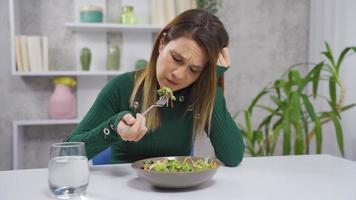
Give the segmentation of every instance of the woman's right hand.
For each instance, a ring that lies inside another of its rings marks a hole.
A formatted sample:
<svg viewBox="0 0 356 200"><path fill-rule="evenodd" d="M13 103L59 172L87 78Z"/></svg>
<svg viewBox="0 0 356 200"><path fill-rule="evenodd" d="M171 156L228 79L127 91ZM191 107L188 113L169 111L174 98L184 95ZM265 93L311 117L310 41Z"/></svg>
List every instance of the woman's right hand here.
<svg viewBox="0 0 356 200"><path fill-rule="evenodd" d="M117 132L122 139L122 140L127 141L134 141L136 142L142 139L148 130L145 124L145 117L137 112L136 117L136 118L129 114L124 115L122 119L119 123L117 127ZM127 126L129 126L128 130Z"/></svg>

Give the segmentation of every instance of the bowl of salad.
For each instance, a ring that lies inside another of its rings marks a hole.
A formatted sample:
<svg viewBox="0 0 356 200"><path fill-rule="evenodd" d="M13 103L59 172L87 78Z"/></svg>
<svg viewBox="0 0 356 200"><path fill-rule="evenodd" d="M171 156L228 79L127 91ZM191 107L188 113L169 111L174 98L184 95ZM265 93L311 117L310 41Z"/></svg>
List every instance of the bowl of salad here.
<svg viewBox="0 0 356 200"><path fill-rule="evenodd" d="M220 162L214 159L204 158L199 157L181 156L177 156L175 157L159 157L140 160L135 162L131 165L133 169L137 172L138 176L152 185L157 187L170 188L184 188L197 186L211 179L215 174L220 165Z"/></svg>

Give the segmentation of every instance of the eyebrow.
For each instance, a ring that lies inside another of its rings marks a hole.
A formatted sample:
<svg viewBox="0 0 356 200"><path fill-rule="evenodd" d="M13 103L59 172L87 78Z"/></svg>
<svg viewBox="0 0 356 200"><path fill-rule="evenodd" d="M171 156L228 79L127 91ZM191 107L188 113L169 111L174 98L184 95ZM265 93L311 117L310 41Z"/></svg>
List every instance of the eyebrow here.
<svg viewBox="0 0 356 200"><path fill-rule="evenodd" d="M184 60L188 60L180 54L174 50L171 50L171 54L172 52L176 57L177 55L180 59ZM192 64L189 66L198 68L202 69L204 67L197 65Z"/></svg>

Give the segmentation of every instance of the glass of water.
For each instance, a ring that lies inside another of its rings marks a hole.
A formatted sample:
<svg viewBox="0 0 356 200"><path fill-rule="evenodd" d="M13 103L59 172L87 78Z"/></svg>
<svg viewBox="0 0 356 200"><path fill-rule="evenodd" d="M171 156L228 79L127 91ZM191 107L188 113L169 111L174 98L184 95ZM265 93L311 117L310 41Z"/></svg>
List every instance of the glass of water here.
<svg viewBox="0 0 356 200"><path fill-rule="evenodd" d="M85 151L85 144L82 142L66 142L62 143L55 143L51 145L50 158L48 170L48 178L49 186L51 191L57 198L64 199L70 198L76 196L84 195L89 182L89 166Z"/></svg>

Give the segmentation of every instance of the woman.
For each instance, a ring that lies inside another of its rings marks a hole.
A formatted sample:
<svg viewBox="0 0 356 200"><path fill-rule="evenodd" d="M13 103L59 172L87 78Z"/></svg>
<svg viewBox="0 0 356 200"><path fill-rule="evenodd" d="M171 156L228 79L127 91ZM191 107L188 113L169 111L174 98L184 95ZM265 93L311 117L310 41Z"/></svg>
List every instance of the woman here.
<svg viewBox="0 0 356 200"><path fill-rule="evenodd" d="M226 108L222 87L218 86L218 76L221 76L230 64L230 60L227 47L228 43L228 35L221 21L216 17L203 10L193 9L182 13L169 23L160 33L155 42L149 63L147 67L136 72L131 72L120 75L111 80L103 89L98 96L94 104L81 122L66 139L66 141L82 141L86 143L87 156L90 159L107 147L112 146L112 163L132 162L149 157L189 155L191 151L195 136L204 134L204 129L210 138L217 158L227 166L236 166L242 161L244 150L244 144L240 131ZM140 114L158 100L157 90L162 87L167 87L172 89L178 101L173 102L173 106L157 108L153 109L144 116Z"/></svg>

